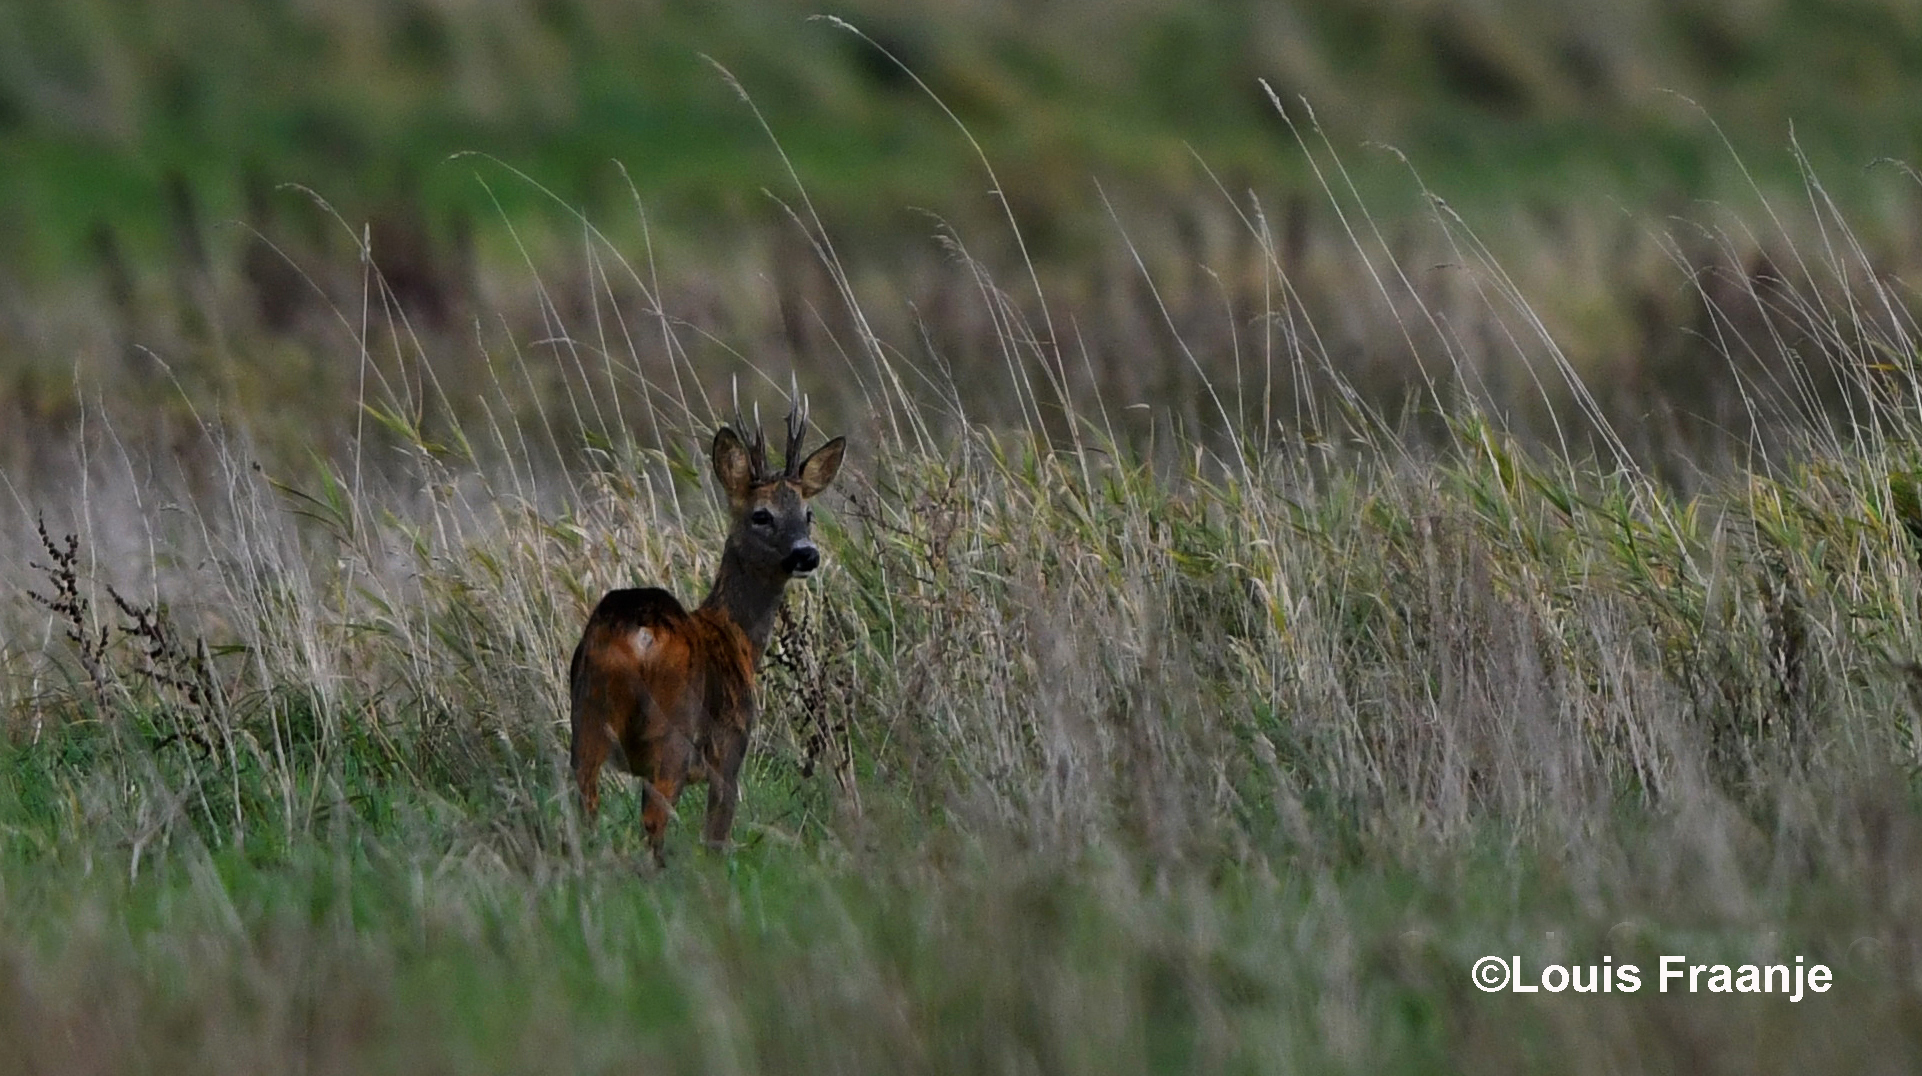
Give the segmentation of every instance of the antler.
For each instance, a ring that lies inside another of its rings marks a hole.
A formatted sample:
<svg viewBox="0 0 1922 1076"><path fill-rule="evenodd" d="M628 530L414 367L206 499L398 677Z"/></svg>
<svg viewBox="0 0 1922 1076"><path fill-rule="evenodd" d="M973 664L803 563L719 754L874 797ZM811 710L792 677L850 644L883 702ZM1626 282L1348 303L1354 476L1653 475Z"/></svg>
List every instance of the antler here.
<svg viewBox="0 0 1922 1076"><path fill-rule="evenodd" d="M802 460L801 450L808 421L808 403L798 390L798 381L791 372L790 385L791 408L786 420L786 439L782 472L773 472L768 463L766 439L762 429L758 403L754 407L752 424L743 419L738 393L738 381L733 385L734 407L734 427L741 437L748 451L753 481L760 483L772 481L777 478L797 478Z"/></svg>
<svg viewBox="0 0 1922 1076"><path fill-rule="evenodd" d="M806 398L799 392L797 379L791 371L790 380L790 392L791 408L786 420L787 438L784 453L784 476L790 478L798 478L802 446L808 419L808 406Z"/></svg>

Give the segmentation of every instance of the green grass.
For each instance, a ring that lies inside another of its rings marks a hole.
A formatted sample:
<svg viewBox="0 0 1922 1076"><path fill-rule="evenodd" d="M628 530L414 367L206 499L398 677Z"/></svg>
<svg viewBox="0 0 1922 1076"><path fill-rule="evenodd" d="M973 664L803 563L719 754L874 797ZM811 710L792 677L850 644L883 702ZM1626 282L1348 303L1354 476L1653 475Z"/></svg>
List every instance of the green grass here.
<svg viewBox="0 0 1922 1076"><path fill-rule="evenodd" d="M1358 146L1396 146L1518 271L1552 273L1535 302L1585 369L1634 378L1655 332L1699 324L1670 258L1737 271L1825 241L1813 221L1785 236L1764 227L1763 200L1800 201L1807 164L1857 228L1878 274L1911 276L1916 220L1902 172L1872 162L1914 160L1921 76L1906 6L1881 0L1796 0L1778 5L1625 3L1594 17L1518 0L1474 13L1401 0L1346 0L1297 14L1249 5L1053 4L1044 12L931 4L836 9L924 80L932 97L874 47L802 4L627 4L596 0L494 5L455 16L422 3L321 10L160 2L130 13L92 0L0 17L0 253L19 330L0 338L0 378L18 392L66 403L63 374L76 361L151 373L139 342L180 372L221 371L234 354L273 349L291 367L329 368L362 307L358 240L371 222L373 255L415 302L416 329L454 351L472 345L472 309L531 337L551 327L523 284L535 272L564 310L597 301L579 266L582 212L625 253L656 252L645 278L671 311L716 308L725 339L746 352L780 345L830 359L835 349L805 324L824 296L782 204L796 201L767 135L711 59L740 80L853 266L895 284L926 318L941 315L940 294L973 288L932 237L945 219L1002 264L1017 258L998 229L1003 208L941 108L950 107L985 149L1056 302L1089 330L1095 356L1142 365L1149 326L1101 338L1133 260L1116 246L1106 198L1158 273L1218 272L1173 295L1188 336L1221 324L1220 307L1258 308L1238 213L1259 198L1300 300L1328 321L1365 282L1323 268L1346 259L1346 240L1301 145L1261 89L1265 80L1299 123L1312 105L1364 203L1375 208L1395 262L1442 288L1458 253L1430 244L1419 189L1395 157ZM55 437L71 429L71 408L27 416ZM875 308L898 341L917 335L893 303ZM436 353L444 377L467 373ZM1342 341L1373 355L1381 340Z"/></svg>
<svg viewBox="0 0 1922 1076"><path fill-rule="evenodd" d="M631 797L616 794L597 831L581 833L564 773L559 661L592 595L634 578L694 589L716 542L696 484L643 452L531 488L416 453L391 494L353 493L351 475L295 496L229 458L239 495L133 520L177 566L77 561L72 592L159 586L170 616L141 636L137 617L98 604L47 625L105 625L98 690L73 649L8 649L12 714L0 785L0 933L9 999L0 1044L15 1071L145 1068L506 1071L907 1069L1481 1071L1706 1063L1712 1072L1905 1065L1914 1060L1913 844L1922 834L1908 665L1916 630L1917 551L1888 484L1905 437L1861 453L1811 439L1806 464L1781 480L1733 475L1688 501L1639 476L1533 453L1472 414L1418 463L1365 425L1339 455L1137 468L1105 450L1045 451L1030 437L961 430L938 456L871 427L824 535L830 567L792 595L732 855L702 855L685 818L671 829L669 868L650 869ZM1676 952L1740 964L1804 955L1836 969L1835 992L1802 1000L1655 994L1654 962ZM1637 996L1481 995L1467 970L1488 952L1544 962L1636 962L1649 985ZM845 730L850 791L799 767L814 722ZM37 593L60 592L59 538L37 560ZM121 495L105 477L81 510L100 526Z"/></svg>

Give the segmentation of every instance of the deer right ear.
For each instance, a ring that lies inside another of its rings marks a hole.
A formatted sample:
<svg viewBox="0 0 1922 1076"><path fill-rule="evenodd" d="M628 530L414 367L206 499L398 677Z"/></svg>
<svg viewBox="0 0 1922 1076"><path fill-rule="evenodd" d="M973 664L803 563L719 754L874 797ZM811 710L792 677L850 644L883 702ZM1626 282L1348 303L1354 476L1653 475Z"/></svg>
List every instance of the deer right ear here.
<svg viewBox="0 0 1922 1076"><path fill-rule="evenodd" d="M714 472L731 504L737 504L746 498L752 483L752 467L747 447L730 427L722 426L716 434L710 451Z"/></svg>
<svg viewBox="0 0 1922 1076"><path fill-rule="evenodd" d="M802 498L812 498L823 490L834 480L843 459L846 446L846 437L836 437L810 455L797 469Z"/></svg>

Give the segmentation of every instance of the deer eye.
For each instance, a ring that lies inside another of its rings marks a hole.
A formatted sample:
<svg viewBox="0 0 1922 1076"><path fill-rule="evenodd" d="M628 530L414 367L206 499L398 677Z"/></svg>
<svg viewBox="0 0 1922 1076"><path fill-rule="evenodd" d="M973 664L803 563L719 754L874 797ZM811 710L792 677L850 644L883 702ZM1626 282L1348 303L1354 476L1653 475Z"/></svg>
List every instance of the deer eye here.
<svg viewBox="0 0 1922 1076"><path fill-rule="evenodd" d="M750 521L757 526L767 526L772 524L773 520L772 514L767 509L757 509L750 515Z"/></svg>

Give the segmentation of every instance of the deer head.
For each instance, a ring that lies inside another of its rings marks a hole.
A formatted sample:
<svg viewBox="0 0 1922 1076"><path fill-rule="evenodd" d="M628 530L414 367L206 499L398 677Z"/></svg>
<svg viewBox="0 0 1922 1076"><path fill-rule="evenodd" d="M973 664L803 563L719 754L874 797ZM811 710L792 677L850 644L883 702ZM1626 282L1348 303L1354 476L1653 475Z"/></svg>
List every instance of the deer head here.
<svg viewBox="0 0 1922 1076"><path fill-rule="evenodd" d="M740 569L764 576L779 573L783 578L804 577L820 565L820 555L811 538L812 513L805 503L828 487L838 473L846 447L846 438L837 436L804 458L800 456L807 419L805 401L798 402L787 418L783 467L776 472L768 463L766 445L758 421L750 427L737 415L735 424L752 431L745 438L728 425L717 430L711 449L713 470L727 498L732 524L727 541L727 555L734 557Z"/></svg>

